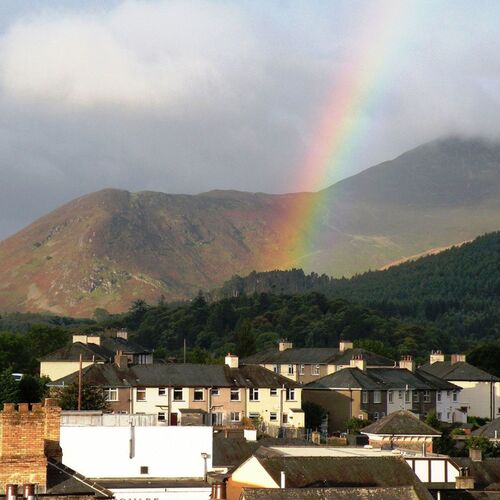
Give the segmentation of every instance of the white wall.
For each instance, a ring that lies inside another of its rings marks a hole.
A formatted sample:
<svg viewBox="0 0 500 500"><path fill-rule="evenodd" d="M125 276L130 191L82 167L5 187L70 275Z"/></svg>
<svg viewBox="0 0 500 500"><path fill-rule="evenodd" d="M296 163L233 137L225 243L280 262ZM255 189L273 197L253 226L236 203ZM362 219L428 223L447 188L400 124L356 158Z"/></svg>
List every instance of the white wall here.
<svg viewBox="0 0 500 500"><path fill-rule="evenodd" d="M211 488L207 487L173 488L167 487L169 488L157 488L117 489L111 489L116 500L178 500L182 499L189 500L209 500L211 492Z"/></svg>
<svg viewBox="0 0 500 500"><path fill-rule="evenodd" d="M63 451L63 463L87 477L102 478L109 477L185 477L202 478L204 474L204 461L200 453L208 453L207 466L210 470L212 463L212 444L213 440L211 427L154 426L134 427L133 432L134 449L133 458L129 457L130 449L131 427L92 426L86 427L62 427L60 443ZM149 466L148 474L140 474L140 466Z"/></svg>
<svg viewBox="0 0 500 500"><path fill-rule="evenodd" d="M457 391L457 401L453 401L453 391L441 390L443 391L438 391L441 395L441 400L436 400L436 414L440 421L445 422L452 423L458 420L456 419L461 416L461 422L466 416L462 413L457 410L464 405L461 400L462 398L461 391Z"/></svg>
<svg viewBox="0 0 500 500"><path fill-rule="evenodd" d="M461 405L468 407L468 415L486 418L491 418L490 411L490 396L491 392L490 382L478 382L456 381L449 380L454 384L462 387L459 398ZM494 414L493 418L496 418L500 416L500 383L494 383L495 388L494 389L495 395L493 404Z"/></svg>

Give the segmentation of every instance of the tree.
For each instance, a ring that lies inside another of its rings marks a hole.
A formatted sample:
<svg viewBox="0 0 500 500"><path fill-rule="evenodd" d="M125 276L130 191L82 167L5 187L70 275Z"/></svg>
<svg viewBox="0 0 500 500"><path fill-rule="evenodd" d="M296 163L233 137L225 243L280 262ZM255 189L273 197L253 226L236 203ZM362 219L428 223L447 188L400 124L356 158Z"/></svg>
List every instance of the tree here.
<svg viewBox="0 0 500 500"><path fill-rule="evenodd" d="M19 398L20 402L34 403L41 402L47 390L46 385L49 380L47 377L41 377L34 376L27 374L18 382Z"/></svg>
<svg viewBox="0 0 500 500"><path fill-rule="evenodd" d="M248 319L244 319L238 323L235 333L236 349L237 354L242 358L254 354L256 351L256 344L255 335L252 329L251 321Z"/></svg>
<svg viewBox="0 0 500 500"><path fill-rule="evenodd" d="M15 403L19 402L19 389L18 382L15 381L12 375L12 372L8 369L4 369L0 374L0 404L3 405L3 403Z"/></svg>
<svg viewBox="0 0 500 500"><path fill-rule="evenodd" d="M430 411L429 411L425 419L425 423L431 427L436 430L441 430L441 424L437 417L436 412L432 410Z"/></svg>
<svg viewBox="0 0 500 500"><path fill-rule="evenodd" d="M61 327L40 324L33 325L27 335L27 340L32 354L35 358L39 358L57 350L67 344L69 340L69 333Z"/></svg>
<svg viewBox="0 0 500 500"><path fill-rule="evenodd" d="M109 404L105 397L104 392L102 388L83 383L82 386L82 393L81 410L108 410ZM66 387L60 391L59 398L60 405L63 410L78 410L78 383L76 380L74 383Z"/></svg>
<svg viewBox="0 0 500 500"><path fill-rule="evenodd" d="M308 429L318 429L322 424L324 419L327 414L327 410L320 405L313 402L303 401L302 404L302 409L304 410L305 418L305 427Z"/></svg>

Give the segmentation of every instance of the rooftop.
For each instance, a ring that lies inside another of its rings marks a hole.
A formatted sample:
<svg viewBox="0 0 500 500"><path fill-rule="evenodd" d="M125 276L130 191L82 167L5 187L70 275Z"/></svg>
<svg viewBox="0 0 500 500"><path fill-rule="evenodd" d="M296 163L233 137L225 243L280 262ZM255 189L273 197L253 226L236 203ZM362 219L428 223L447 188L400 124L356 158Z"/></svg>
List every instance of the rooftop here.
<svg viewBox="0 0 500 500"><path fill-rule="evenodd" d="M385 435L408 436L431 436L439 437L441 433L432 428L412 413L405 410L398 410L361 429L361 433L366 434Z"/></svg>
<svg viewBox="0 0 500 500"><path fill-rule="evenodd" d="M440 362L428 363L420 367L420 369L437 377L450 381L479 381L496 382L500 381L498 377L488 373L483 370L463 361L454 363L450 361L438 361Z"/></svg>
<svg viewBox="0 0 500 500"><path fill-rule="evenodd" d="M472 436L485 437L491 439L500 439L500 417L486 424L472 432Z"/></svg>

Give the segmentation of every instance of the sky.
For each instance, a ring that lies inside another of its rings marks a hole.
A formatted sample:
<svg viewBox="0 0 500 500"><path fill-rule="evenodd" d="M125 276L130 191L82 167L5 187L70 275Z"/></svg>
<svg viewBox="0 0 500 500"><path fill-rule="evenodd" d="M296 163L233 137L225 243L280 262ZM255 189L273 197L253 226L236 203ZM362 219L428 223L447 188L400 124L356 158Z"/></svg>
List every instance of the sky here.
<svg viewBox="0 0 500 500"><path fill-rule="evenodd" d="M297 1L105 0L2 0L0 4L0 239L8 236L47 212L76 197L107 187L137 191L146 190L193 194L220 188L273 193L320 189L425 142L450 135L479 136L497 140L500 136L500 29L500 2L481 0L351 0ZM324 123L346 74L365 79L366 94L345 117L357 139L342 160L325 168L312 185L301 184L305 168L316 168L307 160ZM387 42L374 50L380 36Z"/></svg>

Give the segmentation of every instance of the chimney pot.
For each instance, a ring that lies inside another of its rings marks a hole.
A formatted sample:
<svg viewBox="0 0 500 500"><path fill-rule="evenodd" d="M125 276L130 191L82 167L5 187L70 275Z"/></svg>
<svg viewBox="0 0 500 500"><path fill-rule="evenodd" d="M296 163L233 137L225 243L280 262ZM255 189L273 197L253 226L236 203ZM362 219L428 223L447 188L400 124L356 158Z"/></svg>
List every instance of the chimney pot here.
<svg viewBox="0 0 500 500"><path fill-rule="evenodd" d="M474 462L481 462L482 460L482 452L480 448L469 448L469 458Z"/></svg>
<svg viewBox="0 0 500 500"><path fill-rule="evenodd" d="M217 482L212 484L212 489L210 498L213 500L227 500L226 483L221 483Z"/></svg>
<svg viewBox="0 0 500 500"><path fill-rule="evenodd" d="M4 403L3 411L6 412L14 412L15 410L15 404L13 403Z"/></svg>
<svg viewBox="0 0 500 500"><path fill-rule="evenodd" d="M23 499L28 500L35 500L35 485L33 484L24 484L23 489Z"/></svg>
<svg viewBox="0 0 500 500"><path fill-rule="evenodd" d="M6 487L6 500L15 500L17 499L18 485L16 484L7 484Z"/></svg>
<svg viewBox="0 0 500 500"><path fill-rule="evenodd" d="M28 413L29 411L29 404L27 403L19 403L18 406L18 411L21 413Z"/></svg>
<svg viewBox="0 0 500 500"><path fill-rule="evenodd" d="M452 354L451 357L450 361L452 365L458 362L465 362L466 360L466 355L464 354Z"/></svg>

